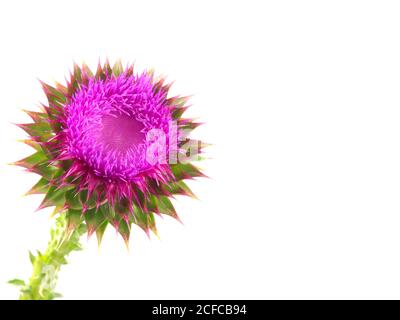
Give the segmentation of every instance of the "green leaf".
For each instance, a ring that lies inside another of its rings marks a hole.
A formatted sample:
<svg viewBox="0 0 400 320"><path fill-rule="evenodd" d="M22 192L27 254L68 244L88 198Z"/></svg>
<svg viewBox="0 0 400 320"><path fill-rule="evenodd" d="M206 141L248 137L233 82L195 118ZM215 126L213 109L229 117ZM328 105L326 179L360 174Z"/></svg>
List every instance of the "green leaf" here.
<svg viewBox="0 0 400 320"><path fill-rule="evenodd" d="M61 265L65 265L68 264L68 263L65 257L61 255L57 255L53 257L53 261ZM77 246L69 244L69 248L70 246L72 250L69 251L76 250L75 247Z"/></svg>
<svg viewBox="0 0 400 320"><path fill-rule="evenodd" d="M80 67L75 62L74 64L74 68L73 66L74 70L73 75L75 79L78 83L82 82L82 71Z"/></svg>
<svg viewBox="0 0 400 320"><path fill-rule="evenodd" d="M187 103L190 98L190 96L175 96L177 97L172 97L168 99L167 100L167 101L170 106L174 106L177 108L182 108Z"/></svg>
<svg viewBox="0 0 400 320"><path fill-rule="evenodd" d="M22 110L28 115L29 115L34 122L39 123L37 122L47 121L47 114L43 112L38 112L27 110Z"/></svg>
<svg viewBox="0 0 400 320"><path fill-rule="evenodd" d="M146 198L146 206L147 210L152 212L159 213L158 202L157 197L155 195L149 194Z"/></svg>
<svg viewBox="0 0 400 320"><path fill-rule="evenodd" d="M177 180L187 179L197 177L203 177L204 175L199 169L192 164L190 163L179 163L177 164L173 164L171 165L171 169L173 173Z"/></svg>
<svg viewBox="0 0 400 320"><path fill-rule="evenodd" d="M37 151L37 152L25 158L14 163L15 165L23 167L30 169L40 164L42 164L49 161L47 157L43 151Z"/></svg>
<svg viewBox="0 0 400 320"><path fill-rule="evenodd" d="M48 180L44 178L42 178L25 194L43 194L47 193L50 187Z"/></svg>
<svg viewBox="0 0 400 320"><path fill-rule="evenodd" d="M137 225L148 234L149 229L152 230L157 236L157 232L155 218L153 212L146 212L139 208L139 207L135 206L134 209L134 215L135 219L133 219L133 223Z"/></svg>
<svg viewBox="0 0 400 320"><path fill-rule="evenodd" d="M112 69L108 60L104 63L103 70L104 75L111 75L112 73Z"/></svg>
<svg viewBox="0 0 400 320"><path fill-rule="evenodd" d="M117 214L116 213L115 209L108 203L106 203L106 204L100 207L100 210L103 214L106 219L110 222L114 221L115 218Z"/></svg>
<svg viewBox="0 0 400 320"><path fill-rule="evenodd" d="M25 284L26 283L22 280L18 279L13 279L9 281L8 282L8 283L13 285L20 286L24 286Z"/></svg>
<svg viewBox="0 0 400 320"><path fill-rule="evenodd" d="M137 206L134 206L133 211L135 219L134 218L134 223L137 225L147 233L149 229L148 217L147 216L146 212L145 212Z"/></svg>
<svg viewBox="0 0 400 320"><path fill-rule="evenodd" d="M38 209L42 209L51 206L57 206L55 207L63 206L65 203L65 192L66 192L64 188L58 189L54 186L51 186L46 194L46 195Z"/></svg>
<svg viewBox="0 0 400 320"><path fill-rule="evenodd" d="M188 133L192 131L201 125L203 124L198 122L189 121L186 119L182 119L180 120L186 121L188 121L184 123L182 122L180 123L179 119L178 121L178 125L180 129L187 130L188 132Z"/></svg>
<svg viewBox="0 0 400 320"><path fill-rule="evenodd" d="M148 212L150 213L147 213L148 217L148 223L149 227L156 236L158 236L158 232L157 231L155 218L153 213L152 212Z"/></svg>
<svg viewBox="0 0 400 320"><path fill-rule="evenodd" d="M55 88L41 81L40 80L43 89L47 97L49 102L59 102L64 103L66 102L66 98L64 94Z"/></svg>
<svg viewBox="0 0 400 320"><path fill-rule="evenodd" d="M31 139L25 139L23 140L18 140L21 142L26 143L24 144L28 145L37 151L43 151L44 149L39 143Z"/></svg>
<svg viewBox="0 0 400 320"><path fill-rule="evenodd" d="M177 194L190 196L196 198L196 197L194 194L186 184L182 181L177 181L179 182L174 182L163 185L163 189L173 195Z"/></svg>
<svg viewBox="0 0 400 320"><path fill-rule="evenodd" d="M85 206L86 208L91 209L95 207L96 205L96 201L95 196L93 193L89 199L87 199L88 190L82 190L79 195L79 199L81 203L81 207Z"/></svg>
<svg viewBox="0 0 400 320"><path fill-rule="evenodd" d="M108 221L104 221L96 230L96 235L98 243L98 245L100 245L105 231L108 225Z"/></svg>
<svg viewBox="0 0 400 320"><path fill-rule="evenodd" d="M70 83L68 87L68 96L70 96L70 98L79 87L82 82L82 72L80 68L77 64L74 64L74 69L71 75L71 78Z"/></svg>
<svg viewBox="0 0 400 320"><path fill-rule="evenodd" d="M114 65L112 69L113 74L117 77L118 76L123 72L123 67L121 61L122 60L117 60Z"/></svg>
<svg viewBox="0 0 400 320"><path fill-rule="evenodd" d="M28 170L42 176L43 177L49 181L60 172L60 169L47 163L44 163L36 165Z"/></svg>
<svg viewBox="0 0 400 320"><path fill-rule="evenodd" d="M176 107L172 112L172 116L174 120L181 118L181 117L188 108L186 107Z"/></svg>
<svg viewBox="0 0 400 320"><path fill-rule="evenodd" d="M82 70L85 74L91 78L95 75L93 73L86 63L83 63L82 66Z"/></svg>
<svg viewBox="0 0 400 320"><path fill-rule="evenodd" d="M30 261L32 264L33 265L35 261L36 258L31 251L29 251L29 255Z"/></svg>
<svg viewBox="0 0 400 320"><path fill-rule="evenodd" d="M48 141L53 135L51 126L46 122L41 122L37 123L19 124L17 126L24 130L30 136L39 138L39 140L44 141Z"/></svg>
<svg viewBox="0 0 400 320"><path fill-rule="evenodd" d="M96 209L90 209L85 212L84 217L87 227L88 234L89 236L93 234L99 227L102 224L106 221L107 221L103 214L100 210L96 211Z"/></svg>
<svg viewBox="0 0 400 320"><path fill-rule="evenodd" d="M30 286L28 287L23 288L19 291L22 293L29 296L30 298L32 295L32 289Z"/></svg>
<svg viewBox="0 0 400 320"><path fill-rule="evenodd" d="M172 217L178 219L178 216L174 207L171 201L168 197L164 196L160 196L159 198L158 196L158 206L160 213L171 216Z"/></svg>
<svg viewBox="0 0 400 320"><path fill-rule="evenodd" d="M77 228L82 222L83 221L82 212L81 210L68 209L68 210L66 213L67 228L70 230L73 230Z"/></svg>
<svg viewBox="0 0 400 320"><path fill-rule="evenodd" d="M130 224L127 224L126 220L120 219L118 226L118 232L123 238L127 246L128 246L129 242L130 232Z"/></svg>
<svg viewBox="0 0 400 320"><path fill-rule="evenodd" d="M76 194L75 190L70 190L65 193L66 203L68 207L68 208L76 210L82 210L82 203L81 203L79 194Z"/></svg>
<svg viewBox="0 0 400 320"><path fill-rule="evenodd" d="M100 79L103 80L107 77L106 76L102 67L99 62L96 72L95 77L96 79Z"/></svg>

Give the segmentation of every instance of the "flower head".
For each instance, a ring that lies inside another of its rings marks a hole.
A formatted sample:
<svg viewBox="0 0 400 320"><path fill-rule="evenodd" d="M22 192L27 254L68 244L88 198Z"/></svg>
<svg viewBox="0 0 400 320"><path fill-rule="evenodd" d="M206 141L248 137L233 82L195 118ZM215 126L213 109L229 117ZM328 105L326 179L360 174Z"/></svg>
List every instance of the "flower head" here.
<svg viewBox="0 0 400 320"><path fill-rule="evenodd" d="M154 214L166 214L179 219L169 198L177 194L193 195L183 180L204 175L186 157L190 152L191 160L201 153L201 142L187 138L188 133L200 124L182 117L186 107L187 97L168 97L169 84L164 84L164 78L156 79L152 72L134 73L133 66L123 67L119 61L112 68L108 62L98 66L96 73L92 73L86 65L80 67L76 65L66 86L57 83L55 87L42 83L48 102L41 112L26 111L35 122L20 125L31 137L25 142L37 150L34 154L16 163L42 176L40 180L28 193L42 193L46 195L39 208L55 206L55 213L65 212L70 230L85 222L89 235L95 232L100 240L108 224L113 225L128 242L132 222L146 231L156 231Z"/></svg>

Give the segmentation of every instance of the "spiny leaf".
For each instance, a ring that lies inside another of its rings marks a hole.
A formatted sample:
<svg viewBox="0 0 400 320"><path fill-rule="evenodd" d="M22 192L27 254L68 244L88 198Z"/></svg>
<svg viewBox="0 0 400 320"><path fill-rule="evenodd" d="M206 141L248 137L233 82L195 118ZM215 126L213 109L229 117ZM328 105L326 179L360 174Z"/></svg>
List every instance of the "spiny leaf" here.
<svg viewBox="0 0 400 320"><path fill-rule="evenodd" d="M61 84L57 82L54 84L56 85L56 89L63 95L66 97L67 97L68 93L68 88L64 85Z"/></svg>
<svg viewBox="0 0 400 320"><path fill-rule="evenodd" d="M30 261L32 264L33 265L35 261L36 258L31 251L29 251L29 255Z"/></svg>
<svg viewBox="0 0 400 320"><path fill-rule="evenodd" d="M24 130L29 135L32 137L36 137L38 139L42 141L48 141L52 136L52 129L50 125L48 123L44 122L40 122L38 123L17 124L17 126Z"/></svg>
<svg viewBox="0 0 400 320"><path fill-rule="evenodd" d="M157 231L155 218L153 213L151 212L149 212L148 215L148 223L149 227L156 236L158 237L158 233Z"/></svg>
<svg viewBox="0 0 400 320"><path fill-rule="evenodd" d="M91 78L95 75L93 73L86 63L83 63L82 66L82 70L85 74Z"/></svg>
<svg viewBox="0 0 400 320"><path fill-rule="evenodd" d="M68 210L66 213L67 228L70 230L73 230L80 225L81 225L83 219L82 214L83 213L79 210L69 209Z"/></svg>
<svg viewBox="0 0 400 320"><path fill-rule="evenodd" d="M26 195L33 194L43 194L47 193L50 187L48 180L44 179L46 178L41 178L26 194Z"/></svg>
<svg viewBox="0 0 400 320"><path fill-rule="evenodd" d="M179 219L175 209L171 201L168 197L164 196L159 196L158 198L158 202L157 202L160 213L171 216L172 217L176 219Z"/></svg>
<svg viewBox="0 0 400 320"><path fill-rule="evenodd" d="M30 116L33 121L37 123L40 122L47 121L47 114L43 112L38 112L27 110L23 110L26 114Z"/></svg>
<svg viewBox="0 0 400 320"><path fill-rule="evenodd" d="M33 148L37 151L43 151L43 148L42 147L38 142L31 139L26 139L22 140L19 140L19 141L24 143L29 146Z"/></svg>
<svg viewBox="0 0 400 320"><path fill-rule="evenodd" d="M107 77L106 76L104 72L103 68L99 62L96 72L95 77L96 79L100 79L103 80Z"/></svg>
<svg viewBox="0 0 400 320"><path fill-rule="evenodd" d="M127 246L129 245L130 229L130 223L127 223L125 220L121 219L120 219L118 223L118 232L123 238Z"/></svg>
<svg viewBox="0 0 400 320"><path fill-rule="evenodd" d="M100 245L105 231L108 225L108 221L104 221L96 230L96 235L98 243L98 245Z"/></svg>
<svg viewBox="0 0 400 320"><path fill-rule="evenodd" d="M91 236L99 227L106 219L102 213L101 211L96 211L96 209L89 209L89 210L85 212L84 217L87 227L88 236Z"/></svg>
<svg viewBox="0 0 400 320"><path fill-rule="evenodd" d="M59 172L59 168L50 165L46 163L42 163L34 166L35 167L29 168L29 171L33 172L40 175L46 179L46 180L51 181L53 177L57 176L57 175Z"/></svg>
<svg viewBox="0 0 400 320"><path fill-rule="evenodd" d="M181 117L188 108L189 107L177 107L172 111L172 115L173 119L177 119L181 118Z"/></svg>
<svg viewBox="0 0 400 320"><path fill-rule="evenodd" d="M117 77L118 76L123 72L123 67L121 61L122 60L117 60L114 64L113 68L112 69L113 74Z"/></svg>
<svg viewBox="0 0 400 320"><path fill-rule="evenodd" d="M190 98L190 96L185 96L179 97L181 96L175 96L177 97L172 97L168 99L167 98L167 103L171 106L178 108L184 107L184 106Z"/></svg>
<svg viewBox="0 0 400 320"><path fill-rule="evenodd" d="M156 234L156 229L154 216L152 212L146 212L139 208L139 207L135 206L133 210L134 215L135 219L133 219L133 223L137 225L148 234L150 228L153 232L155 232Z"/></svg>
<svg viewBox="0 0 400 320"><path fill-rule="evenodd" d="M81 204L81 207L86 209L91 209L95 207L96 205L96 200L94 195L90 196L88 200L87 198L88 192L87 190L82 190L79 195L79 200Z"/></svg>
<svg viewBox="0 0 400 320"><path fill-rule="evenodd" d="M126 75L128 76L132 76L133 74L134 69L134 65L132 64L131 66L130 64L126 70Z"/></svg>
<svg viewBox="0 0 400 320"><path fill-rule="evenodd" d="M188 179L196 177L204 177L204 174L196 167L193 164L189 163L177 163L179 164L175 164L171 165L171 169L173 173L177 180Z"/></svg>
<svg viewBox="0 0 400 320"><path fill-rule="evenodd" d="M73 69L74 68L73 74L75 79L76 79L77 82L81 82L82 80L82 71L78 64L74 63Z"/></svg>
<svg viewBox="0 0 400 320"><path fill-rule="evenodd" d="M50 85L45 83L41 80L40 82L45 93L47 97L49 104L55 106L61 106L66 103L66 96L61 92L55 88Z"/></svg>
<svg viewBox="0 0 400 320"><path fill-rule="evenodd" d="M153 89L156 94L160 94L165 97L167 96L169 90L172 85L172 83L169 83L164 85L165 79L166 78L160 77L157 82L153 84Z"/></svg>
<svg viewBox="0 0 400 320"><path fill-rule="evenodd" d="M100 207L100 210L103 214L106 219L111 223L115 218L117 214L116 213L114 208L108 203L106 203L106 204Z"/></svg>
<svg viewBox="0 0 400 320"><path fill-rule="evenodd" d="M48 161L48 159L44 152L40 151L37 152L25 158L14 163L15 165L23 167L30 169L39 164L42 164Z"/></svg>
<svg viewBox="0 0 400 320"><path fill-rule="evenodd" d="M111 75L112 73L112 69L108 60L105 61L107 62L105 62L103 67L103 71L105 75Z"/></svg>
<svg viewBox="0 0 400 320"><path fill-rule="evenodd" d="M150 194L146 197L146 206L148 211L153 212L157 214L159 214L158 201L158 197L154 195Z"/></svg>
<svg viewBox="0 0 400 320"><path fill-rule="evenodd" d="M178 120L178 125L180 129L186 130L190 132L192 131L198 127L203 124L203 123L191 121L190 119L182 119Z"/></svg>
<svg viewBox="0 0 400 320"><path fill-rule="evenodd" d="M79 194L76 194L75 190L70 190L65 193L66 200L66 204L68 208L76 210L82 210L82 203L81 203Z"/></svg>
<svg viewBox="0 0 400 320"><path fill-rule="evenodd" d="M72 74L71 72L71 77L70 82L68 85L68 97L71 97L74 93L79 87L82 81L82 72L80 68L77 64L74 63L73 70Z"/></svg>
<svg viewBox="0 0 400 320"><path fill-rule="evenodd" d="M65 202L65 193L66 191L62 188L57 190L55 186L51 186L46 194L46 195L38 209L42 209L51 206L64 206Z"/></svg>
<svg viewBox="0 0 400 320"><path fill-rule="evenodd" d="M55 206L53 212L51 213L51 217L53 217L57 215L58 213L62 213L65 209L65 204L61 204L63 205L59 205Z"/></svg>
<svg viewBox="0 0 400 320"><path fill-rule="evenodd" d="M194 198L196 198L196 196L194 194L186 184L181 180L182 181L168 183L168 184L163 185L163 189L168 193L172 194L173 195L177 194L190 196Z"/></svg>

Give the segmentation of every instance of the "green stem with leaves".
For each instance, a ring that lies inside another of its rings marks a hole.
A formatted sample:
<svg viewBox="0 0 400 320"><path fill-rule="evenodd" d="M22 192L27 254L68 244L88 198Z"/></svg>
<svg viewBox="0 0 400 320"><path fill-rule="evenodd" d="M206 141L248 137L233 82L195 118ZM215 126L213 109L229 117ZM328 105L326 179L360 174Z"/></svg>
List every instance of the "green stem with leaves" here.
<svg viewBox="0 0 400 320"><path fill-rule="evenodd" d="M60 294L54 292L58 276L58 273L62 265L67 263L66 257L73 251L81 250L80 238L86 231L86 227L84 223L72 229L68 227L67 221L65 213L61 213L57 219L55 227L51 231L51 238L48 244L47 250L43 253L38 252L36 256L30 253L30 259L33 266L33 271L31 277L26 284L23 280L15 279L8 282L21 287L20 300L51 300L60 296Z"/></svg>

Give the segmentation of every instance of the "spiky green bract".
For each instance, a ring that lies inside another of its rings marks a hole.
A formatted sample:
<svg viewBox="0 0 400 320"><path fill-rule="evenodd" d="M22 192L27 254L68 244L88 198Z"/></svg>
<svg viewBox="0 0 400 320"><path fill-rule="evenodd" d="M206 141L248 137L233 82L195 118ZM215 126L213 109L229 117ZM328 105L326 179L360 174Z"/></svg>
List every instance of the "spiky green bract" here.
<svg viewBox="0 0 400 320"><path fill-rule="evenodd" d="M192 158L201 154L201 142L188 138L178 141L178 155L176 163L169 163L160 171L154 171L150 174L143 173L135 181L111 181L98 176L82 159L75 158L66 152L65 143L65 109L78 91L90 82L117 78L122 74L128 77L133 74L133 66L122 67L121 62L116 62L112 68L108 62L103 65L99 65L96 72L92 72L85 64L81 66L75 65L66 86L57 83L53 86L42 83L48 102L39 112L26 111L34 122L18 125L29 134L30 138L23 141L35 149L35 153L15 163L24 167L29 171L39 174L41 178L28 194L45 194L39 209L51 206L55 207L54 214L62 213L65 217L68 230L73 231L82 224L86 225L89 236L95 233L100 242L108 225L114 226L128 244L132 224L136 224L148 234L150 230L156 234L155 215L163 214L179 219L170 199L177 195L194 195L183 180L204 176L200 170L191 163L180 163L180 155L186 155L190 150ZM176 122L178 132L186 136L200 124L182 116L187 108L188 97L168 97L169 84L164 84L164 79L155 77L151 71L146 74L151 79L153 92L163 99L163 104L168 108L172 118Z"/></svg>
<svg viewBox="0 0 400 320"><path fill-rule="evenodd" d="M71 232L68 228L68 223L65 214L61 214L57 219L55 228L51 230L51 238L48 244L47 250L43 253L38 252L36 256L31 253L29 255L33 268L33 273L27 284L23 280L15 279L8 282L10 283L19 286L21 291L20 300L51 300L61 295L54 291L58 276L58 273L62 265L67 264L66 257L73 251L82 250L79 241L82 234L86 233L86 226L82 224Z"/></svg>

